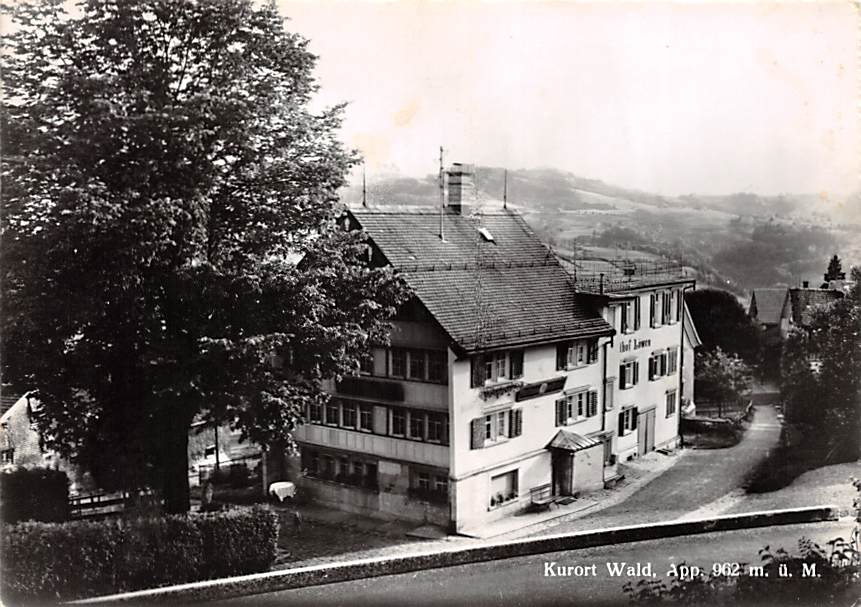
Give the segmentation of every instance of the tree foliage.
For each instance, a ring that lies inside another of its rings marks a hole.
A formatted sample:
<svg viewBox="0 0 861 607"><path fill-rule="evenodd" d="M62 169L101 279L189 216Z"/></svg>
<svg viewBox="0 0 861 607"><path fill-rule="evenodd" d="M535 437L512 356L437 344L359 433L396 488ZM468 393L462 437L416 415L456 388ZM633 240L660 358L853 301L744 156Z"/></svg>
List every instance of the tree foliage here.
<svg viewBox="0 0 861 607"><path fill-rule="evenodd" d="M813 310L807 330L795 330L789 336L784 346L781 389L789 420L806 428L804 435L808 441L823 441L821 446L830 455L841 459L857 457L859 432L861 428L861 316L861 302L851 295Z"/></svg>
<svg viewBox="0 0 861 607"><path fill-rule="evenodd" d="M276 9L246 0L88 0L69 13L65 2L47 0L13 7L16 27L4 42L3 69L4 198L2 211L3 376L37 391L42 405L39 426L47 445L90 465L103 485L162 486L170 511L188 509L186 446L189 424L195 416L234 423L247 438L263 443L288 440L307 403L324 399L320 381L355 371L370 342L386 340L386 321L403 296L401 284L386 270L368 268L362 237L337 228L337 191L356 158L336 140L342 108L311 112L314 58L302 37L286 32Z"/></svg>
<svg viewBox="0 0 861 607"><path fill-rule="evenodd" d="M738 402L751 392L753 380L753 374L751 368L739 357L725 353L720 347L716 347L714 351L702 351L697 353L695 383L695 392L698 397L706 401L719 402Z"/></svg>
<svg viewBox="0 0 861 607"><path fill-rule="evenodd" d="M830 260L825 275L825 280L826 282L845 278L845 274L842 269L842 263L838 256L835 253Z"/></svg>
<svg viewBox="0 0 861 607"><path fill-rule="evenodd" d="M714 351L719 348L727 353L740 356L751 365L756 361L760 346L760 333L748 316L744 308L732 293L718 289L706 288L685 293L685 301L690 311L692 320L703 343L703 348L708 351Z"/></svg>

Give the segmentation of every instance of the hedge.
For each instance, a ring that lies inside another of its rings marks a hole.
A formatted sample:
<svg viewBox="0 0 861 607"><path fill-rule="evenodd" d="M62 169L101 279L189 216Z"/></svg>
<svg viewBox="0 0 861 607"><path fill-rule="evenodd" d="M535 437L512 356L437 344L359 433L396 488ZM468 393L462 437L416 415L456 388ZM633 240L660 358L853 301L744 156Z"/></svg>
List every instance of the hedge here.
<svg viewBox="0 0 861 607"><path fill-rule="evenodd" d="M79 521L59 524L30 522L3 526L0 595L6 604L33 604L89 597L213 578L267 571L271 567L276 555L278 519L275 513L261 507L236 509L220 513L179 515L154 518L117 518L99 521Z"/></svg>
<svg viewBox="0 0 861 607"><path fill-rule="evenodd" d="M33 468L31 469L17 469L0 473L0 519L6 523L15 523L27 520L50 522L61 522L69 519L69 481L65 472L46 468Z"/></svg>

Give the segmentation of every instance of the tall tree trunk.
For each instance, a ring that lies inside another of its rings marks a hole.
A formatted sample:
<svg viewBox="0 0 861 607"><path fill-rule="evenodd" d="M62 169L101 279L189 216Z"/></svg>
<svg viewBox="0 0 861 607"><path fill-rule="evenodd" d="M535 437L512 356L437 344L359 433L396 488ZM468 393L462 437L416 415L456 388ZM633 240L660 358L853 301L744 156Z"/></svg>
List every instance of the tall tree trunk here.
<svg viewBox="0 0 861 607"><path fill-rule="evenodd" d="M173 514L187 513L190 509L190 496L188 476L188 434L191 420L184 408L178 407L172 410L168 408L165 421L162 426L164 433L161 458L162 496L164 500L164 509L166 513Z"/></svg>

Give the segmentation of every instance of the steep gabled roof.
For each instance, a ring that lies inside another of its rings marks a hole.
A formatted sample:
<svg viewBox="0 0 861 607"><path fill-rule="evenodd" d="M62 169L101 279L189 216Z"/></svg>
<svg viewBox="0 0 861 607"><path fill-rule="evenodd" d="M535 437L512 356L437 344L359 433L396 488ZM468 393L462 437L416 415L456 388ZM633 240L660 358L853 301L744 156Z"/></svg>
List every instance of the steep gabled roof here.
<svg viewBox="0 0 861 607"><path fill-rule="evenodd" d="M379 252L403 277L418 298L453 341L466 352L571 338L611 335L613 330L588 301L575 295L569 278L552 253L540 241L519 215L506 211L486 213L473 217L447 212L442 217L445 240L439 238L440 213L438 209L388 209L384 208L351 209L352 217L370 237Z"/></svg>
<svg viewBox="0 0 861 607"><path fill-rule="evenodd" d="M820 305L826 305L845 296L841 291L829 289L791 288L789 292L792 314L792 319L795 324L803 326L807 326L810 321L813 308Z"/></svg>
<svg viewBox="0 0 861 607"><path fill-rule="evenodd" d="M778 324L785 315L785 308L789 292L788 288L760 288L753 291L751 299L751 311L755 313L754 318L759 322L765 324Z"/></svg>

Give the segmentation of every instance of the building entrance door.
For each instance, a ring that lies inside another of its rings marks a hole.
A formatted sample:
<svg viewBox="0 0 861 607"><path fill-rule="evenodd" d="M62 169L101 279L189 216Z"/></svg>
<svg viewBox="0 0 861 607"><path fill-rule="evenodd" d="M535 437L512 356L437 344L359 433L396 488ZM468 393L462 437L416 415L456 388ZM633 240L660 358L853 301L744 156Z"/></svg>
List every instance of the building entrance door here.
<svg viewBox="0 0 861 607"><path fill-rule="evenodd" d="M638 454L642 455L655 449L655 408L651 410L639 413L637 421L638 431Z"/></svg>
<svg viewBox="0 0 861 607"><path fill-rule="evenodd" d="M573 479L573 454L567 451L554 448L552 458L553 495L560 496L572 495Z"/></svg>

